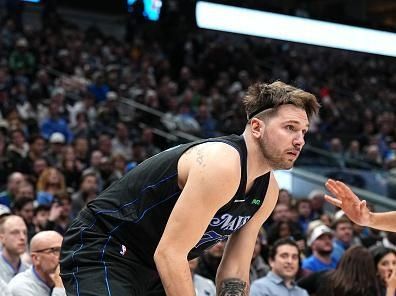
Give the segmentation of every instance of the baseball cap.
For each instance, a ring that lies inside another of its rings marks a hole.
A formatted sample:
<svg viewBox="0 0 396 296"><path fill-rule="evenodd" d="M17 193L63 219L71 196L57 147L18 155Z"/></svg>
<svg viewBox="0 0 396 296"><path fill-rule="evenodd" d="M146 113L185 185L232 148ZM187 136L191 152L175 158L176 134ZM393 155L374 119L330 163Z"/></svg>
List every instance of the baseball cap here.
<svg viewBox="0 0 396 296"><path fill-rule="evenodd" d="M112 101L117 100L117 96L118 97L116 92L112 91L109 91L106 96L107 100Z"/></svg>
<svg viewBox="0 0 396 296"><path fill-rule="evenodd" d="M28 42L26 38L22 37L23 38L19 38L16 42L16 46L21 47L26 47L28 46Z"/></svg>
<svg viewBox="0 0 396 296"><path fill-rule="evenodd" d="M11 212L10 208L2 204L0 204L0 217L2 217L2 216L11 214Z"/></svg>
<svg viewBox="0 0 396 296"><path fill-rule="evenodd" d="M333 232L328 226L324 225L320 225L313 229L313 230L308 240L307 241L308 246L311 246L313 242L317 239L322 235L327 233L332 235L333 233Z"/></svg>
<svg viewBox="0 0 396 296"><path fill-rule="evenodd" d="M58 132L53 132L55 133L52 133L49 139L49 142L52 143L61 143L61 144L65 143L65 137L62 133Z"/></svg>

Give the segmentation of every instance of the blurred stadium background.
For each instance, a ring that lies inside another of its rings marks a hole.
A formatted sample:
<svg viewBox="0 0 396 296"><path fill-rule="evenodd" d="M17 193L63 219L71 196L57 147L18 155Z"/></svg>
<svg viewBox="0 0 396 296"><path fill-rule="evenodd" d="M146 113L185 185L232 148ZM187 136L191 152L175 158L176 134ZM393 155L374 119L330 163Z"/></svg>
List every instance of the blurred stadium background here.
<svg viewBox="0 0 396 296"><path fill-rule="evenodd" d="M365 52L364 48L354 51L287 41L225 32L197 27L195 0L106 1L48 0L34 1L0 0L0 171L1 203L12 208L17 196L27 197L19 189L22 183L33 190L34 205L50 203L60 191L65 191L73 206L70 216L75 215L87 200L85 195L98 193L146 158L166 148L195 139L241 132L246 121L239 101L250 82L281 80L314 93L319 99L322 106L319 117L313 120L305 149L293 170L276 174L282 188L287 189L294 198L306 198L315 190L324 191L324 182L329 177L343 180L378 210L396 209L396 50L375 54ZM264 0L260 1L206 0L212 3L296 17L302 20L317 20L385 32L390 39L396 36L396 2L391 0L376 1L372 0ZM91 172L96 178L92 187L81 181ZM16 172L23 173L23 178L13 178Z"/></svg>

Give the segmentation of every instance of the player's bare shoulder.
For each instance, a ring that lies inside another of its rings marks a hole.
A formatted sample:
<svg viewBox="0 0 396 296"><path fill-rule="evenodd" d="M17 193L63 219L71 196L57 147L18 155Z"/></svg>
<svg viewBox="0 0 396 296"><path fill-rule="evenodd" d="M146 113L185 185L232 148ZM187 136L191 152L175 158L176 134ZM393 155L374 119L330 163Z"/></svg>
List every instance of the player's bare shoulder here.
<svg viewBox="0 0 396 296"><path fill-rule="evenodd" d="M208 142L194 146L186 151L182 156L181 159L182 162L187 162L191 165L197 165L204 168L212 162L220 164L224 164L223 160L224 161L228 162L231 166L235 161L238 165L240 162L240 157L238 151L232 146L223 142Z"/></svg>
<svg viewBox="0 0 396 296"><path fill-rule="evenodd" d="M223 142L207 142L192 147L185 152L181 157L178 164L179 179L186 180L191 169L203 171L210 170L215 170L222 174L225 171L239 174L240 170L240 157L238 151L232 146Z"/></svg>

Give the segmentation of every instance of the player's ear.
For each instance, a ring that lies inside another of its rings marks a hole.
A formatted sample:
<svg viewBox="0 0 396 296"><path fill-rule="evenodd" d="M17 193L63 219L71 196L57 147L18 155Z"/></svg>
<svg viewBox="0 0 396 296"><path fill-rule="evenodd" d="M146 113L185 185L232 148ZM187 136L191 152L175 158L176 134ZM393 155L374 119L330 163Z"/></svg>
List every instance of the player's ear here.
<svg viewBox="0 0 396 296"><path fill-rule="evenodd" d="M263 121L255 117L250 120L251 132L254 138L260 138L263 130L265 128L265 124L264 121Z"/></svg>

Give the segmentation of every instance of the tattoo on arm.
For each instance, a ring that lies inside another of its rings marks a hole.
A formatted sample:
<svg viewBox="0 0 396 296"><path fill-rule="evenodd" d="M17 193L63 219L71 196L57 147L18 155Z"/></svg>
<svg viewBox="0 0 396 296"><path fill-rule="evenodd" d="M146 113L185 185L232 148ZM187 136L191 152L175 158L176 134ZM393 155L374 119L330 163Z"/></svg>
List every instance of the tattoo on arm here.
<svg viewBox="0 0 396 296"><path fill-rule="evenodd" d="M217 294L219 296L247 296L246 286L247 286L246 282L236 278L229 278L231 279L226 279L221 282L220 284L220 288Z"/></svg>
<svg viewBox="0 0 396 296"><path fill-rule="evenodd" d="M202 149L198 149L197 154L197 159L196 159L199 165L201 165L203 167L207 166L204 164L203 153Z"/></svg>

